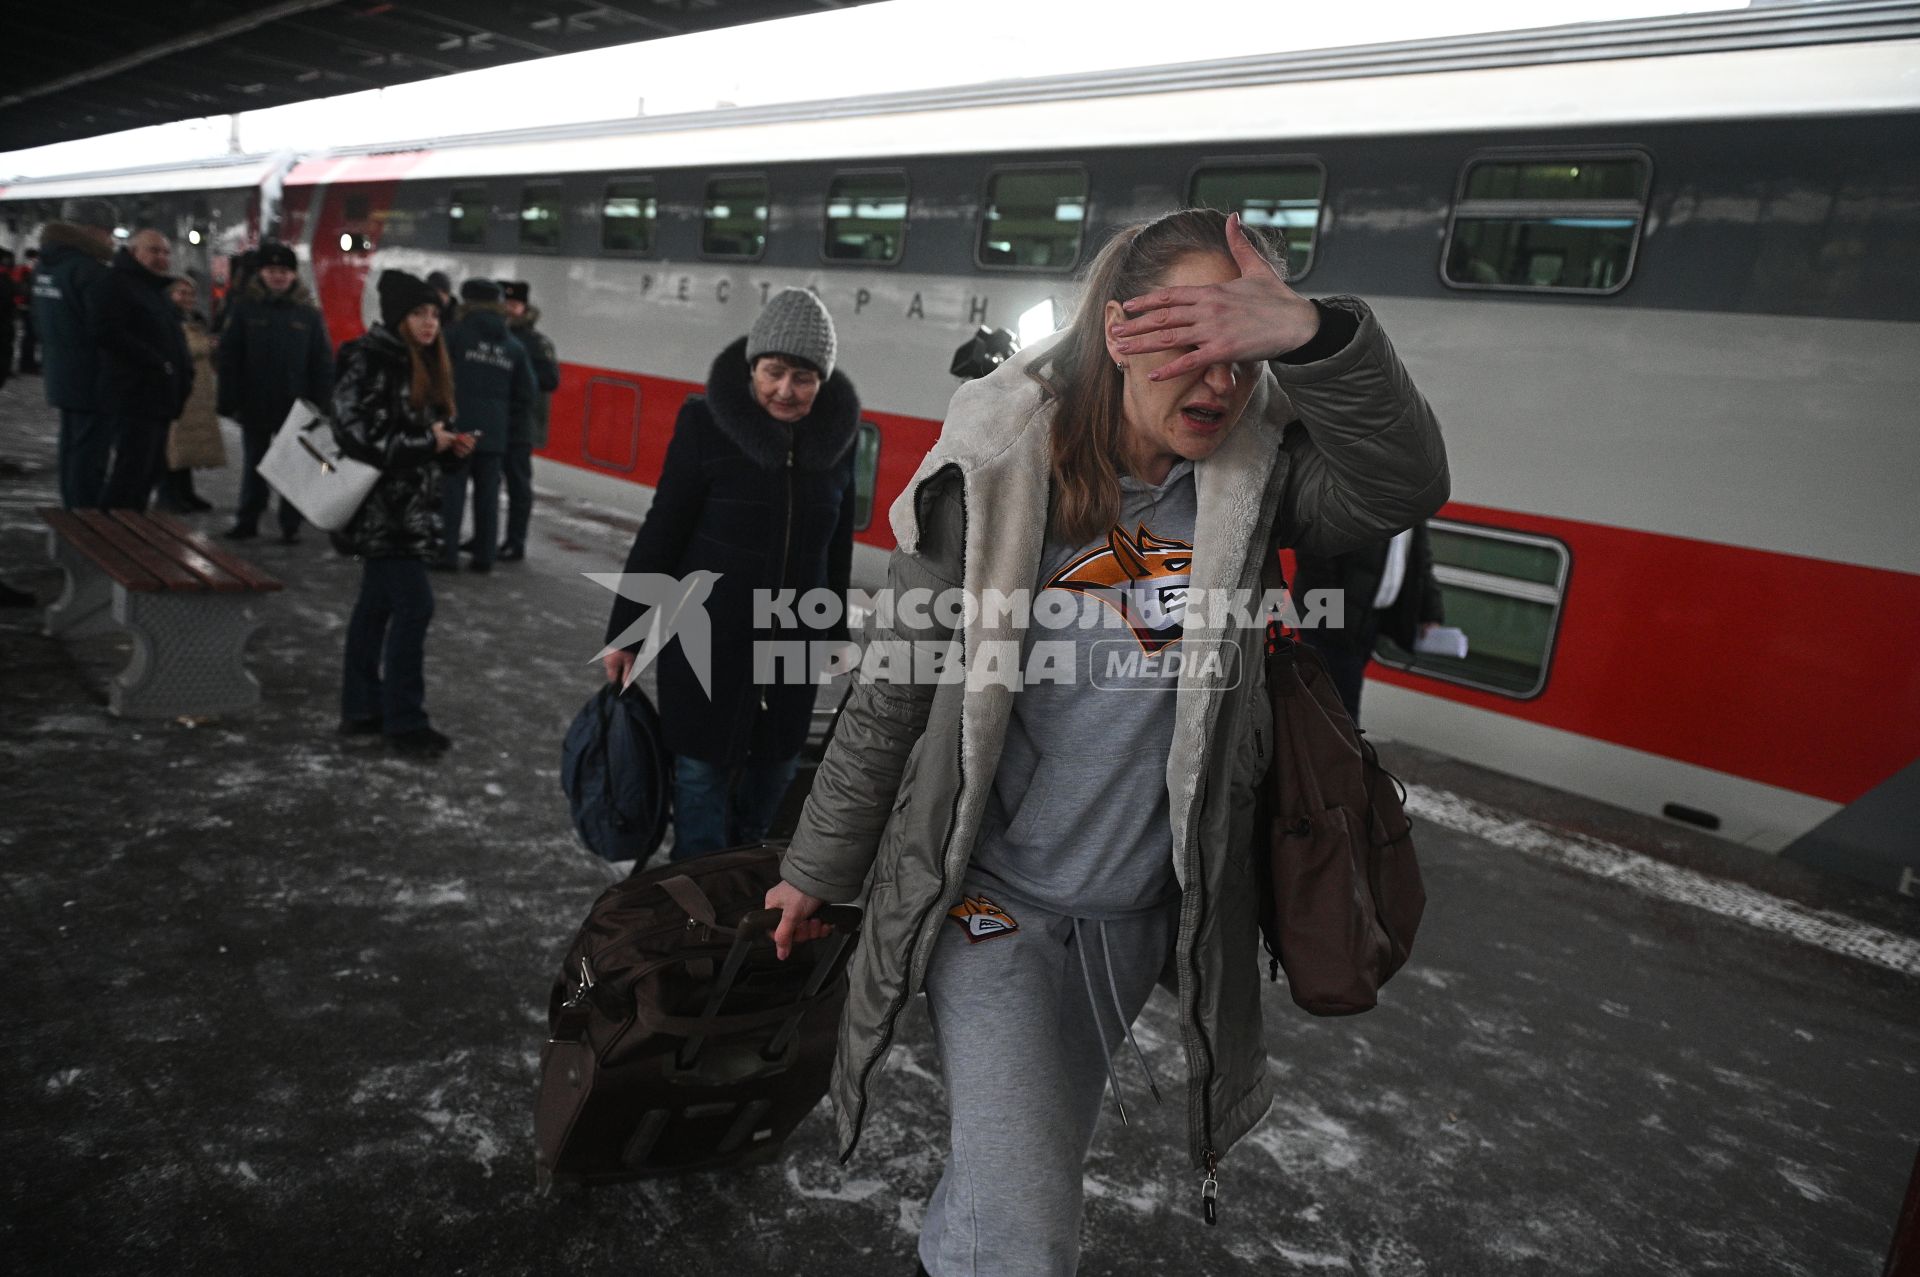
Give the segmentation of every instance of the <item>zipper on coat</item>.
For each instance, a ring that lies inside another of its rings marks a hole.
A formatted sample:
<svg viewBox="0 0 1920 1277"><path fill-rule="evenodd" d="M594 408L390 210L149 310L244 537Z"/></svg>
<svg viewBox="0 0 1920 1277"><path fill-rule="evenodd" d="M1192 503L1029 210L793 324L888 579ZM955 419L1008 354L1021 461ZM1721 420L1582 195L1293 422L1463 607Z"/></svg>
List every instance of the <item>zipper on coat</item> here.
<svg viewBox="0 0 1920 1277"><path fill-rule="evenodd" d="M1217 1158L1212 1148L1208 1147L1205 1151L1206 1174L1203 1180L1201 1191L1203 1218L1208 1226L1218 1225L1218 1212L1217 1199L1218 1195Z"/></svg>
<svg viewBox="0 0 1920 1277"><path fill-rule="evenodd" d="M1199 916L1204 910L1204 867L1197 852L1194 856L1194 872L1191 881L1196 900L1195 925L1187 954L1193 989L1192 1013L1192 1030L1201 1052L1203 1065L1199 1080L1199 1093L1201 1112L1201 1143L1207 1174L1202 1186L1202 1208L1207 1225L1218 1223L1216 1157L1212 1145L1213 1122L1211 1110L1211 1089L1214 1078L1214 1054L1204 1029L1199 1009L1201 996L1200 930L1197 924ZM1203 779L1197 798L1193 820L1197 823L1203 818L1210 785ZM1197 838L1190 840L1197 846Z"/></svg>
<svg viewBox="0 0 1920 1277"><path fill-rule="evenodd" d="M794 496L793 473L794 446L791 426L789 432L789 444L784 468L785 490L784 526L778 573L773 587L776 594L783 588L787 573L793 518L793 502ZM759 709L764 714L769 709L767 688L763 685L760 690ZM778 618L774 617L772 621L776 640L778 632Z"/></svg>

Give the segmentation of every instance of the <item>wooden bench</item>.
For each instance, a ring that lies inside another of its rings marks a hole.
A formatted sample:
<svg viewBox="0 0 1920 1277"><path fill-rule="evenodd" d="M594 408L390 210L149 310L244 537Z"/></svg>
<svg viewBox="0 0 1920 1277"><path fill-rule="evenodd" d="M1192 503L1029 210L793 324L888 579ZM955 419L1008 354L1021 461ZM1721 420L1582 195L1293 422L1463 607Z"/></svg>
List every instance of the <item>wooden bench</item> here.
<svg viewBox="0 0 1920 1277"><path fill-rule="evenodd" d="M132 659L110 686L110 708L114 714L130 717L209 716L251 708L260 701L260 685L244 666L244 648L259 621L253 605L260 595L282 590L282 584L171 517L125 511L40 509L49 530L49 553L66 573L65 590L47 612L44 631L51 636L77 637L125 629L133 639Z"/></svg>

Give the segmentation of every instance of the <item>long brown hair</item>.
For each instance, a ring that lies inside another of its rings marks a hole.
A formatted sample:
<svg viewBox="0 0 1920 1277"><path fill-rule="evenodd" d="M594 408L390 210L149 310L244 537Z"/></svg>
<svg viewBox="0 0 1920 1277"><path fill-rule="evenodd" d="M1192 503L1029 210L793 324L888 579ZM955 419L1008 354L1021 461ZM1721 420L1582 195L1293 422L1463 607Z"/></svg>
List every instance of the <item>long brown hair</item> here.
<svg viewBox="0 0 1920 1277"><path fill-rule="evenodd" d="M1120 478L1124 459L1123 379L1106 350L1105 306L1153 291L1181 259L1200 252L1231 257L1226 238L1227 215L1215 210L1197 208L1178 211L1155 220L1122 227L1101 249L1086 271L1078 308L1060 340L1027 370L1055 403L1051 427L1050 466L1055 495L1052 519L1057 536L1081 542L1098 535L1118 518L1121 500ZM1252 245L1285 277L1285 253L1254 228L1244 228Z"/></svg>
<svg viewBox="0 0 1920 1277"><path fill-rule="evenodd" d="M430 347L422 347L413 337L410 325L403 319L401 323L402 337L409 351L411 366L410 402L416 410L431 407L438 419L451 421L455 413L455 403L451 365L443 326Z"/></svg>

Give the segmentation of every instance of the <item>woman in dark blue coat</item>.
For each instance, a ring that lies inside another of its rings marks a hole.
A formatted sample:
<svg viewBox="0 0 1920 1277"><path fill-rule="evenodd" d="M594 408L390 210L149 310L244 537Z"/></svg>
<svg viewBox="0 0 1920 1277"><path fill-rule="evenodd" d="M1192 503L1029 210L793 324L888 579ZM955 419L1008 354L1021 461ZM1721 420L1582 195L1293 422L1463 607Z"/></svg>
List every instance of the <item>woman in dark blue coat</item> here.
<svg viewBox="0 0 1920 1277"><path fill-rule="evenodd" d="M854 512L853 456L861 409L852 382L835 368L836 339L830 315L810 291L789 288L771 298L748 336L727 347L712 365L704 397L691 397L679 413L655 497L627 559L625 571L685 578L698 571L717 575L704 602L712 636L709 696L679 642L668 644L657 659L659 706L667 747L675 753L675 860L763 838L790 780L810 726L815 686L781 674L778 681L755 678L756 643L828 643L847 639L844 609L851 567ZM642 605L622 596L613 607L605 663L610 680L626 681L644 636ZM841 604L832 623L809 625L800 609L770 625L755 626L755 600L789 589L794 599L820 587L833 591Z"/></svg>

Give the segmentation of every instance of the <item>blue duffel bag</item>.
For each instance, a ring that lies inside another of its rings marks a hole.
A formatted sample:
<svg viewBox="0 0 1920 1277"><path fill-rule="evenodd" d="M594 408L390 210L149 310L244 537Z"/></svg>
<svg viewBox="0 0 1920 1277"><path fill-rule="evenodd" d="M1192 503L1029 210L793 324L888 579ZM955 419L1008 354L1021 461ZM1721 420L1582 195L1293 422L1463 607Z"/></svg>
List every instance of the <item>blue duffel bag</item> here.
<svg viewBox="0 0 1920 1277"><path fill-rule="evenodd" d="M632 860L643 864L662 841L670 819L672 759L662 740L657 712L638 685L622 691L609 682L601 687L577 715L566 736L561 763L561 782L578 832L589 849L608 861Z"/></svg>

